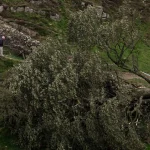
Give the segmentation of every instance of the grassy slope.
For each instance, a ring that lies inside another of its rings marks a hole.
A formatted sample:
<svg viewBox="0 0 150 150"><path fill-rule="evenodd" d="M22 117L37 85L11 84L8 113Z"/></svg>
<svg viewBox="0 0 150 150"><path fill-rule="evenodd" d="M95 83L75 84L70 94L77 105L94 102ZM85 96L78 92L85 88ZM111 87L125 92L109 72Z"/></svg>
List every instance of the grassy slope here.
<svg viewBox="0 0 150 150"><path fill-rule="evenodd" d="M32 30L37 32L39 36L56 36L60 34L61 34L62 30L60 29L64 29L64 28L66 24L65 11L64 7L67 5L64 6L64 4L63 0L58 0L61 1L62 1L60 5L57 5L60 7L58 11L60 12L57 14L61 14L61 16L60 20L56 21L52 20L48 15L45 17L39 14L33 13L15 12L4 11L2 14L3 17L6 18L12 22L14 22L21 25L25 26ZM35 10L43 10L47 11L51 10L52 13L54 11L48 8L40 7L33 5L25 0L3 0L1 1L11 6L24 5L29 6L29 7L34 9ZM50 6L53 7L55 6Z"/></svg>
<svg viewBox="0 0 150 150"><path fill-rule="evenodd" d="M3 14L11 20L13 21L15 19L21 20L24 22L26 22L26 26L38 32L39 34L39 36L44 36L51 35L56 36L62 34L66 28L67 21L65 16L61 18L61 20L56 22L52 20L48 19L36 14L15 13L14 13L5 13L7 14ZM5 77L5 72L7 75L7 71L15 65L16 65L22 61L22 58L15 56L6 46L4 49L4 58L0 58L0 81L2 81ZM14 137L11 136L0 128L0 150L21 150L19 147L18 148L14 142ZM1 1L8 3L6 4L12 5L20 3L25 2L25 0L3 0ZM63 10L63 5L62 8Z"/></svg>
<svg viewBox="0 0 150 150"><path fill-rule="evenodd" d="M8 70L14 66L15 65L22 61L22 58L13 54L8 48L4 47L4 57L0 57L0 73L2 73Z"/></svg>
<svg viewBox="0 0 150 150"><path fill-rule="evenodd" d="M10 14L4 14L7 15L9 17L17 19L21 19L26 22L31 22L27 24L26 25L30 28L36 30L34 31L38 31L39 34L43 36L51 34L52 32L56 35L61 33L66 28L66 24L67 20L66 21L65 17L60 20L61 21L55 22L49 19L43 18L42 16L34 14L16 13L12 13ZM150 48L142 43L140 43L137 48L140 52L139 59L139 66L141 70L145 72L150 73L150 60L149 62L150 54ZM3 73L15 65L20 61L20 58L17 57L9 52L9 50L6 50L5 56L8 55L6 58L0 58L0 73ZM20 149L16 146L15 145L13 140L11 139L13 138L1 130L0 131L0 149L13 150L18 150ZM24 0L1 0L8 3L9 4L14 4L19 2L21 3L26 1ZM150 150L150 146L146 149L149 150ZM3 75L0 75L0 79L2 76ZM105 56L106 60L108 59ZM13 58L14 59L9 59L9 58ZM135 82L139 82L141 81L137 81Z"/></svg>
<svg viewBox="0 0 150 150"><path fill-rule="evenodd" d="M1 2L9 5L14 5L19 4L25 2L25 0L1 0Z"/></svg>
<svg viewBox="0 0 150 150"><path fill-rule="evenodd" d="M138 56L138 60L139 68L142 72L143 71L147 73L150 73L150 58L149 60L150 56L150 47L149 47L143 43L140 43L138 44L136 50L137 48L136 52L137 50L139 54ZM102 53L104 52L100 53L102 54L102 58L109 63L112 63L108 57L107 57L106 53Z"/></svg>
<svg viewBox="0 0 150 150"><path fill-rule="evenodd" d="M141 24L141 30L143 34L143 39L146 38L147 38L147 42L142 42L138 44L137 49L139 52L139 69L142 71L146 72L150 74L150 22L148 22L144 24Z"/></svg>
<svg viewBox="0 0 150 150"><path fill-rule="evenodd" d="M138 50L140 51L139 58L139 66L140 70L146 72L150 74L150 47L146 46L146 45L142 43L138 45Z"/></svg>

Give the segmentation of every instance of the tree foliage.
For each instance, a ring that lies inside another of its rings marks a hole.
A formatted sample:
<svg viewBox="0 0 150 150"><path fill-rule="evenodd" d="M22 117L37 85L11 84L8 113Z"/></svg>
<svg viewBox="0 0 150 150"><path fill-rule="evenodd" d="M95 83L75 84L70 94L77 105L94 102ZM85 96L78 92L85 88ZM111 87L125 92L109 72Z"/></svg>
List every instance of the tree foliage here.
<svg viewBox="0 0 150 150"><path fill-rule="evenodd" d="M11 75L6 83L5 83L13 95L9 105L2 100L9 111L12 112L3 117L6 126L10 129L12 133L17 135L19 139L18 141L20 145L26 149L33 149L66 150L70 149L75 150L75 149L82 150L91 150L95 149L100 150L116 149L129 150L143 150L144 146L139 137L133 124L129 124L128 120L126 117L126 107L132 100L131 96L133 92L131 88L119 82L112 71L110 74L106 69L104 69L100 58L99 57L99 52L93 53L93 52L81 50L68 44L63 40L55 40L49 39L36 51L32 53L26 61L13 69Z"/></svg>
<svg viewBox="0 0 150 150"><path fill-rule="evenodd" d="M139 38L139 32L134 26L136 22L132 18L132 12L130 8L127 10L124 6L117 10L123 12L113 18L103 19L103 9L100 7L88 7L86 10L73 14L68 29L69 41L74 42L75 45L68 44L64 39L48 39L37 49L21 64L12 69L9 77L5 83L6 89L0 89L0 101L2 105L0 106L1 119L6 127L14 134L18 137L18 142L23 148L31 150L80 150L142 150L146 147L143 143L150 137L149 133L150 129L149 124L149 108L150 106L148 101L144 101L142 96L137 96L132 86L124 82L118 78L111 69L107 68L100 58L101 51L89 51L95 47L106 52L108 56L114 63L123 68L138 73L136 66L133 62L132 67L128 66L128 62L133 58L135 59L135 48Z"/></svg>
<svg viewBox="0 0 150 150"><path fill-rule="evenodd" d="M140 71L138 67L138 54L137 45L141 40L143 36L142 35L139 29L138 22L138 16L135 10L128 5L128 3L124 3L124 5L119 7L118 12L116 16L112 16L109 18L103 18L103 11L101 7L88 7L85 11L81 11L77 13L72 14L71 17L68 29L68 37L69 41L76 43L83 49L87 49L89 50L96 46L100 51L105 51L108 57L112 62L118 66L143 78L150 84L150 80L141 72Z"/></svg>

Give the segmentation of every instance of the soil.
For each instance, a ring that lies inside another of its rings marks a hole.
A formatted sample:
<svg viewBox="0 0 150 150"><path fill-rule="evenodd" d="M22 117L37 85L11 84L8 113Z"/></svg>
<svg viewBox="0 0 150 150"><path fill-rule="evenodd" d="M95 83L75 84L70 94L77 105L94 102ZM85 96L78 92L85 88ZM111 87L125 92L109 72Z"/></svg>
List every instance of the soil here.
<svg viewBox="0 0 150 150"><path fill-rule="evenodd" d="M132 73L126 72L122 72L124 73L119 73L119 76L123 79L127 80L134 79L142 79L142 78Z"/></svg>

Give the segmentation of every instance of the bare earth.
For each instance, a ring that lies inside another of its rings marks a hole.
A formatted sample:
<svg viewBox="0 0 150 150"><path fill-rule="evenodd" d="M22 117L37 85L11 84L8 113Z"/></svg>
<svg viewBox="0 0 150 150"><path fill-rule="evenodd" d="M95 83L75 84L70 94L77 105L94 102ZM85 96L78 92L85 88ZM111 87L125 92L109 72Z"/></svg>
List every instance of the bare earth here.
<svg viewBox="0 0 150 150"><path fill-rule="evenodd" d="M142 78L132 73L126 72L122 72L124 73L119 73L119 76L123 79L127 80L134 79L142 79Z"/></svg>

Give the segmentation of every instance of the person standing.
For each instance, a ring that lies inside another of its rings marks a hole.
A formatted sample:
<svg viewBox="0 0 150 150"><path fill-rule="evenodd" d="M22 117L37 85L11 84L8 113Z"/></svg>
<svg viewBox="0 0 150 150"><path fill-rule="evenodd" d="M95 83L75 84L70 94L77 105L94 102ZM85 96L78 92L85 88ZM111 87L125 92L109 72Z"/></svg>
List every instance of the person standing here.
<svg viewBox="0 0 150 150"><path fill-rule="evenodd" d="M3 53L3 43L5 39L5 36L0 36L0 56L4 56Z"/></svg>

